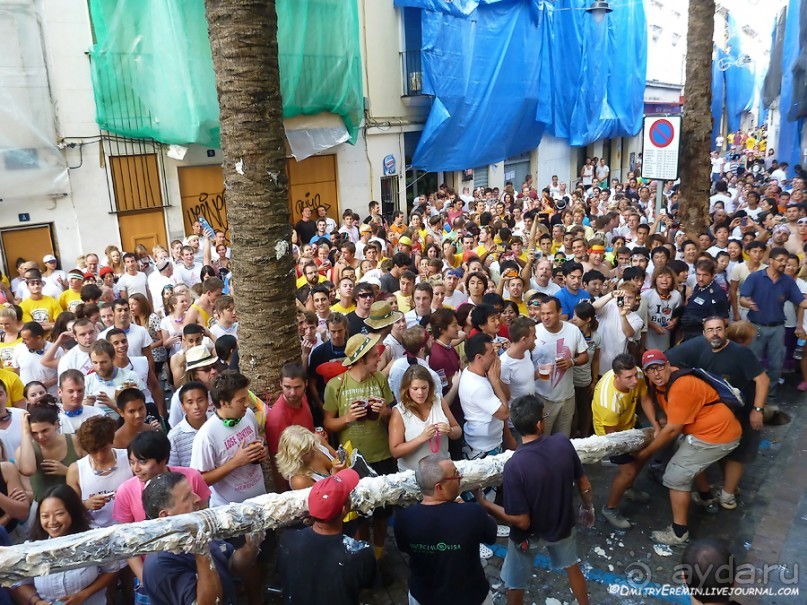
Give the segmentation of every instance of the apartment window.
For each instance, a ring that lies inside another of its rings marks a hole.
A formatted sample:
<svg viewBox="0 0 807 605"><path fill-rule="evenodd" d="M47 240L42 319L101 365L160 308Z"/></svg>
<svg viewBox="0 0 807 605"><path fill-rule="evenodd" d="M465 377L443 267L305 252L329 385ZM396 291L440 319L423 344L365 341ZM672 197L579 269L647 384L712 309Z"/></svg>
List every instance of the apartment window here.
<svg viewBox="0 0 807 605"><path fill-rule="evenodd" d="M422 38L421 9L405 7L402 10L403 34L401 59L404 96L414 96L423 94L422 89Z"/></svg>

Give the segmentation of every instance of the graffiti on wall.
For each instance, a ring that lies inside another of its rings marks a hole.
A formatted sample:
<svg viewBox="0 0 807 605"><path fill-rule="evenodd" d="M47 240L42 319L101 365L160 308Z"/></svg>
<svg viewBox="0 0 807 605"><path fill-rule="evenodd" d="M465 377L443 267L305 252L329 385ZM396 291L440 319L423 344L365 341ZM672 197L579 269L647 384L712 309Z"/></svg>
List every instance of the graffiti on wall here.
<svg viewBox="0 0 807 605"><path fill-rule="evenodd" d="M227 240L231 242L227 215L225 195L225 191L223 190L215 193L202 192L198 194L198 199L190 203L185 203L185 218L186 224L191 224L201 216L217 231L223 231Z"/></svg>

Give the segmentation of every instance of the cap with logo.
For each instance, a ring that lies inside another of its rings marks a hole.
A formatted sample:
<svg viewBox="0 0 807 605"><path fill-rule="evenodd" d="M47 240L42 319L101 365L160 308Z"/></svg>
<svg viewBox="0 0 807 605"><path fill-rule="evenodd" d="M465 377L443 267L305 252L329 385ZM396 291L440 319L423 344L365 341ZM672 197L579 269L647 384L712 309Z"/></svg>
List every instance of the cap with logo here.
<svg viewBox="0 0 807 605"><path fill-rule="evenodd" d="M354 469L345 469L335 474L316 482L311 488L308 497L308 507L310 516L317 520L325 522L333 521L339 517L345 505L349 501L351 493L359 483L359 475Z"/></svg>
<svg viewBox="0 0 807 605"><path fill-rule="evenodd" d="M649 349L643 354L642 359L642 368L645 370L652 365L665 364L668 360L663 352L659 350L655 349Z"/></svg>

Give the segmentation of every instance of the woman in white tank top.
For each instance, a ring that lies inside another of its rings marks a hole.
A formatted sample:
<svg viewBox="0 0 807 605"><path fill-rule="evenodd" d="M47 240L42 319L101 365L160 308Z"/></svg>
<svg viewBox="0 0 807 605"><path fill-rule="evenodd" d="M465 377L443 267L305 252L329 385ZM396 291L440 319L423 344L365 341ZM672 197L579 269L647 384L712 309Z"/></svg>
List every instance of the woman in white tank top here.
<svg viewBox="0 0 807 605"><path fill-rule="evenodd" d="M399 470L415 470L420 459L432 453L441 453L447 456L449 439L460 439L462 430L443 399L437 394L439 385L435 385L429 370L419 364L410 366L404 374L401 383L401 400L393 409L389 424L389 444L391 453L397 460Z"/></svg>
<svg viewBox="0 0 807 605"><path fill-rule="evenodd" d="M118 424L105 414L87 419L79 429L77 435L80 444L88 454L70 465L67 474L67 484L80 494L81 499L91 518L92 527L107 527L113 524L113 509L115 492L120 485L133 476L129 463L127 451L123 449L113 449L112 444Z"/></svg>

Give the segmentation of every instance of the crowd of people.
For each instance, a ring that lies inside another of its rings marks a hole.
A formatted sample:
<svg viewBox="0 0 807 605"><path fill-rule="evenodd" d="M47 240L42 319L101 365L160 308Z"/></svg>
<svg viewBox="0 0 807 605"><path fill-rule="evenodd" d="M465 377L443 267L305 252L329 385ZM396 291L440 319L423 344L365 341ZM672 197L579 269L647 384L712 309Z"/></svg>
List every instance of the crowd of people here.
<svg viewBox="0 0 807 605"><path fill-rule="evenodd" d="M536 549L547 548L553 567L564 570L578 604L590 602L577 553L576 526L592 527L598 517L622 531L633 527L629 503L651 499L635 485L642 471L662 483L669 493L671 524L652 532L654 542L674 546L688 545L691 504L707 513L736 509L743 469L756 458L766 405L777 402L784 372L799 373L798 388L806 391L804 249L807 227L804 172L774 163L753 172L737 162L719 164L710 201L711 223L699 234L686 234L680 229L678 184L663 184L663 207L654 207L657 183L644 180L639 172L613 179L605 160L591 157L571 187L554 178L539 192L529 176L521 186L456 193L448 187L416 199L411 213L382 217L380 204L371 201L367 218L345 209L338 226L324 207L304 210L293 231L301 357L282 368L277 400L262 402L239 371L238 330L225 235L194 222L192 235L165 248L85 255L66 273L52 254L38 263L19 259L17 277L1 288L6 305L0 311L1 537L8 542L41 539L233 503L266 493L264 466L277 491L308 489L310 522L269 536L251 535L211 544L203 555L163 553L30 579L12 589L17 602L102 603L118 594L136 603L236 602L240 591L251 604L262 603L265 565L274 552L284 597L290 603L356 603L361 589L389 580L387 529L394 514L395 543L410 560L409 603L492 603L482 564L496 538L509 537L502 577L510 603L522 603ZM570 440L642 427L653 427L653 441L640 451L610 458L616 470L610 487L592 486ZM424 499L413 508L381 507L367 517L350 510L350 494L362 475L383 475L412 469ZM481 459L512 449L500 488L463 493L455 461ZM719 462L723 480L711 485L704 471Z"/></svg>

